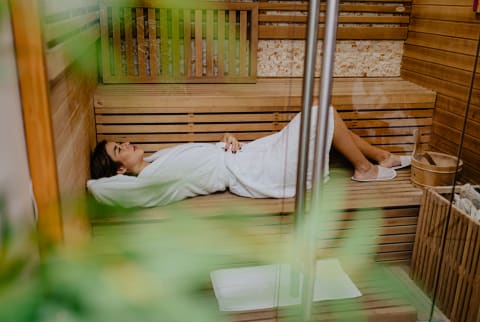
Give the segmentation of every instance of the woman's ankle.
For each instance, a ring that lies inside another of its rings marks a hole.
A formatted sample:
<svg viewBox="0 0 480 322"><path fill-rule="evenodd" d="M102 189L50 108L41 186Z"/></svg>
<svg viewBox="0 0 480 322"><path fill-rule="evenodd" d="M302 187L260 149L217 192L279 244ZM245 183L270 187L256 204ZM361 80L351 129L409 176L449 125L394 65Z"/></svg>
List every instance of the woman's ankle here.
<svg viewBox="0 0 480 322"><path fill-rule="evenodd" d="M362 165L355 168L353 177L357 179L363 180L368 179L376 178L376 177L378 173L378 168L374 165L371 163L367 163L369 164Z"/></svg>

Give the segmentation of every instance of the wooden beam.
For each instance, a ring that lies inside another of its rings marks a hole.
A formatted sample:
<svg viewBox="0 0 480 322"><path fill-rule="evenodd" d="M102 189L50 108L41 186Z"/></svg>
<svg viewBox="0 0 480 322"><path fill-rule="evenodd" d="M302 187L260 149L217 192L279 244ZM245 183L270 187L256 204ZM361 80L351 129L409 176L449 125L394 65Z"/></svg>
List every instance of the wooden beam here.
<svg viewBox="0 0 480 322"><path fill-rule="evenodd" d="M63 239L63 233L59 203L59 194L54 144L52 133L51 117L49 102L49 87L44 56L44 45L41 33L41 26L37 0L10 0L16 55L25 131L30 173L32 180L33 188L38 208L38 229L40 241L40 248L42 252L49 246L61 243Z"/></svg>

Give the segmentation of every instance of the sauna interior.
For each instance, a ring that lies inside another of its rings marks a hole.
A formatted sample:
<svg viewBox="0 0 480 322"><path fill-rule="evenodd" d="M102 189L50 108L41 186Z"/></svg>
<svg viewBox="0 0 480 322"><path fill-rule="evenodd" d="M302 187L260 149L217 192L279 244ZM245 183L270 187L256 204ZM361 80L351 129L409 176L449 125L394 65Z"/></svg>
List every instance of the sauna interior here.
<svg viewBox="0 0 480 322"><path fill-rule="evenodd" d="M350 130L368 143L398 155L443 153L457 158L450 181L440 186L423 185L412 178L413 166L398 170L395 180L359 183L351 180L352 166L336 151L330 152L330 180L322 185L321 216L297 216L295 199L247 199L225 192L190 198L170 205L144 209L128 209L105 206L93 200L86 190L91 150L102 140L134 143L148 154L188 142L215 143L228 131L245 143L280 131L303 107L309 8L316 1L278 0L236 1L86 0L0 0L0 72L2 155L0 214L0 321L431 321L480 322L480 219L451 204L467 184L478 194L480 181L480 74L479 70L480 6L477 0L340 0L335 18L334 61L330 100ZM322 66L331 8L337 1L320 1L312 97L321 93ZM270 285L254 272L290 262L291 274L274 272ZM341 264L342 275L328 275L328 269L315 270L314 263L329 263L332 259ZM361 295L335 297L347 279ZM272 285L273 298L261 298L265 290ZM305 204L314 197L307 191Z"/></svg>

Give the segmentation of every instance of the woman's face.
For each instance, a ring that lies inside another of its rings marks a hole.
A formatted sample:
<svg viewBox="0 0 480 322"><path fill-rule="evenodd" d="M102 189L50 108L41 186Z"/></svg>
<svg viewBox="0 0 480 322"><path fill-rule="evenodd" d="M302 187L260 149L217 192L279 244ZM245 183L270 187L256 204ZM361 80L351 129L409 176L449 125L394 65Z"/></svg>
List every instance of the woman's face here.
<svg viewBox="0 0 480 322"><path fill-rule="evenodd" d="M106 142L105 148L107 153L113 161L120 162L124 169L119 169L118 173L134 173L142 163L143 159L144 151L128 142L123 143L111 142Z"/></svg>

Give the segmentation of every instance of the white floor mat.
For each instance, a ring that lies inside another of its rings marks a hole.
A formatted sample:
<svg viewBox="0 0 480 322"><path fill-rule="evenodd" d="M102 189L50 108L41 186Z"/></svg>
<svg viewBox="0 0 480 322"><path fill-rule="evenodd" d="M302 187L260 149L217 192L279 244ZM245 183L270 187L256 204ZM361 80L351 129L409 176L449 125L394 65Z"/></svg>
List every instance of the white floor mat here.
<svg viewBox="0 0 480 322"><path fill-rule="evenodd" d="M291 297L290 290L291 271L290 265L283 264L217 270L210 273L215 294L221 311L240 311L273 308L274 307L300 304L300 297ZM360 292L342 268L337 259L324 259L316 262L316 275L314 289L314 301L350 298L361 296ZM300 286L304 278L300 277Z"/></svg>

